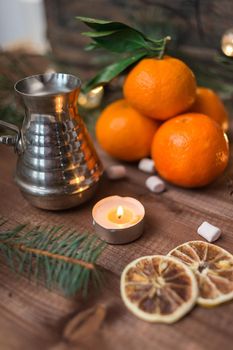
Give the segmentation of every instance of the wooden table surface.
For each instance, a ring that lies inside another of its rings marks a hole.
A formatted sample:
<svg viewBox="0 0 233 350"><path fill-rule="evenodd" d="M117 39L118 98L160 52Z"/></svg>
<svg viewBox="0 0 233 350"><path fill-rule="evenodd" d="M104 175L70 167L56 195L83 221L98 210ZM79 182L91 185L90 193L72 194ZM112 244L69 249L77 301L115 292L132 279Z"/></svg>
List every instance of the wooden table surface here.
<svg viewBox="0 0 233 350"><path fill-rule="evenodd" d="M146 222L144 234L140 239L128 245L108 246L98 261L105 270L106 285L96 295L91 291L88 299L84 300L79 296L68 300L55 290L49 292L41 283L37 285L23 276L18 276L5 265L3 260L0 265L0 350L75 349L110 349L114 350L129 349L139 350L143 349L216 350L225 350L232 349L233 333L233 303L210 309L195 307L192 312L174 325L150 324L138 319L125 308L119 293L119 281L121 272L125 265L132 260L141 256L153 254L165 254L175 246L189 240L201 239L195 232L204 219L220 227L224 233L217 243L233 253L233 217L232 213L233 203L233 166L232 161L223 177L207 188L199 190L187 190L168 185L167 191L159 195L152 194L143 186L147 175L137 170L136 165L127 165L128 179L112 182L105 178L95 198L83 206L63 212L47 212L32 207L21 195L12 179L16 158L13 150L5 146L0 146L0 214L9 218L9 225L28 222L32 223L63 224L81 230L89 230L93 235L91 208L96 201L106 196L115 194L135 197L144 204L146 212ZM67 326L75 318L77 323L74 340L69 340L66 335ZM105 165L114 162L102 152L98 151Z"/></svg>

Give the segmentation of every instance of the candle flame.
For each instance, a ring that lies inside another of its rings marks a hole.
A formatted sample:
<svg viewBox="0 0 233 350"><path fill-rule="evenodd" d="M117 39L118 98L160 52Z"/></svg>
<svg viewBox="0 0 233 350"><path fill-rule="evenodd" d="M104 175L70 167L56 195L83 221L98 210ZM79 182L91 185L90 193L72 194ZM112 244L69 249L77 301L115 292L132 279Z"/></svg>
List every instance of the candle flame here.
<svg viewBox="0 0 233 350"><path fill-rule="evenodd" d="M117 209L117 216L120 220L123 215L124 213L124 210L122 206L118 206Z"/></svg>

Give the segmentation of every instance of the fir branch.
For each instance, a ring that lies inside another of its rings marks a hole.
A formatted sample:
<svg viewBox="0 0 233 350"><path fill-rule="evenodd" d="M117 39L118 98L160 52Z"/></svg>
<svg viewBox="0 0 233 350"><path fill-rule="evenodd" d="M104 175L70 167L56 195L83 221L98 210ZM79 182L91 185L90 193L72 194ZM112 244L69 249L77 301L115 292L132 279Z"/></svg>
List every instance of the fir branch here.
<svg viewBox="0 0 233 350"><path fill-rule="evenodd" d="M85 261L67 256L65 256L58 254L52 253L46 250L39 249L35 248L28 247L22 244L15 244L5 241L1 241L0 239L0 244L3 243L7 244L7 245L11 246L12 249L17 249L23 252L28 252L34 254L38 256L45 256L54 259L66 262L73 264L76 264L91 270L95 268L93 264Z"/></svg>
<svg viewBox="0 0 233 350"><path fill-rule="evenodd" d="M36 281L42 275L45 279L46 284L49 289L53 285L58 285L65 295L73 295L78 291L82 291L85 296L87 293L89 284L92 279L94 286L99 286L101 280L96 262L106 245L102 243L98 243L95 237L85 234L80 234L73 230L65 230L62 226L49 228L47 227L36 227L28 229L25 233L26 225L19 225L11 230L0 232L0 253L2 253L9 265L13 270L19 273L27 272L29 277L33 274ZM0 226L4 225L5 221L0 217Z"/></svg>

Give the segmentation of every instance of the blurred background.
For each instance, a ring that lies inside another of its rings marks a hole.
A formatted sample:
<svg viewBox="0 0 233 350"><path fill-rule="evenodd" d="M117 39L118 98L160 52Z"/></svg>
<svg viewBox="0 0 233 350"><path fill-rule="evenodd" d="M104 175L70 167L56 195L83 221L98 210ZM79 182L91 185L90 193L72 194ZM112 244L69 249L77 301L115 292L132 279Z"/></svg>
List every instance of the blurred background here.
<svg viewBox="0 0 233 350"><path fill-rule="evenodd" d="M21 116L19 108L15 105L13 87L15 81L28 75L41 73L52 70L69 72L79 75L84 82L91 77L102 67L116 59L113 55L100 50L88 52L83 49L89 40L81 35L87 28L74 17L83 16L108 19L127 23L141 30L155 39L169 35L173 38L169 46L169 53L184 60L195 72L199 85L210 87L218 92L231 107L233 92L233 57L233 41L224 54L222 38L229 33L233 33L233 0L176 0L172 1L166 0L71 0L0 0L0 118L21 123ZM104 93L112 99L122 81L119 77Z"/></svg>
<svg viewBox="0 0 233 350"><path fill-rule="evenodd" d="M6 50L13 49L17 47L30 47L36 51L42 53L48 52L48 42L46 32L46 23L45 8L43 0L0 0L0 48Z"/></svg>

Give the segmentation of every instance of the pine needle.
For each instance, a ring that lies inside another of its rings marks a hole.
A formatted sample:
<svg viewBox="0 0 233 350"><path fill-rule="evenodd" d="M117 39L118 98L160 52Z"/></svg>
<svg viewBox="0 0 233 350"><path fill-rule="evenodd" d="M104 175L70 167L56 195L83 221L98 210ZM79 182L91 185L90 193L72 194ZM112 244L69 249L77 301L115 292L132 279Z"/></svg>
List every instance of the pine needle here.
<svg viewBox="0 0 233 350"><path fill-rule="evenodd" d="M7 263L13 270L19 273L26 273L30 279L32 275L37 282L42 275L44 277L45 283L48 288L57 285L63 292L67 296L73 295L80 290L83 294L87 296L90 280L94 286L99 286L99 272L96 263L105 246L102 241L99 243L96 238L87 234L81 234L73 230L68 230L61 226L45 227L37 226L26 230L26 225L19 225L14 228L0 233L0 252ZM0 217L0 227L7 221Z"/></svg>

